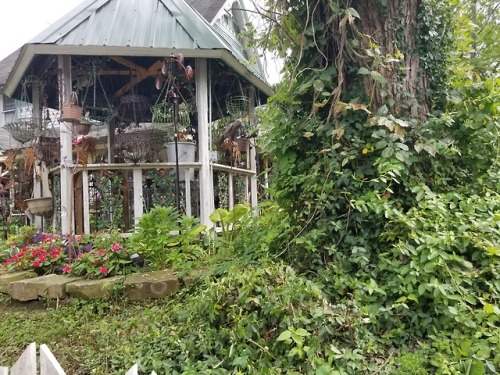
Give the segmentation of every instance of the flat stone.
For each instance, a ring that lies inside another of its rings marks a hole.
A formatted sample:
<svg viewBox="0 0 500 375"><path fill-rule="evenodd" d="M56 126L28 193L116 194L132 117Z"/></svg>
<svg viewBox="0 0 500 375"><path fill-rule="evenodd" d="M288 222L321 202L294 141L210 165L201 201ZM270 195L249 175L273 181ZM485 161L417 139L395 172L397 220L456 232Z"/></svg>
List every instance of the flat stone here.
<svg viewBox="0 0 500 375"><path fill-rule="evenodd" d="M39 297L58 299L57 298L66 298L65 285L76 279L61 275L50 274L35 278L16 281L9 284L8 291L12 298L19 301L26 301L35 300Z"/></svg>
<svg viewBox="0 0 500 375"><path fill-rule="evenodd" d="M37 277L37 273L30 271L21 271L17 272L13 272L1 275L0 276L0 293L4 293L7 294L9 285L13 282Z"/></svg>
<svg viewBox="0 0 500 375"><path fill-rule="evenodd" d="M155 271L147 273L128 276L124 282L125 296L133 300L141 300L165 297L178 291L179 287L179 280L175 272L168 270L161 271Z"/></svg>
<svg viewBox="0 0 500 375"><path fill-rule="evenodd" d="M116 283L124 278L123 276L114 276L109 278L94 280L80 280L72 282L66 284L66 293L73 297L86 299L101 298L107 298L111 297L113 293L113 289Z"/></svg>

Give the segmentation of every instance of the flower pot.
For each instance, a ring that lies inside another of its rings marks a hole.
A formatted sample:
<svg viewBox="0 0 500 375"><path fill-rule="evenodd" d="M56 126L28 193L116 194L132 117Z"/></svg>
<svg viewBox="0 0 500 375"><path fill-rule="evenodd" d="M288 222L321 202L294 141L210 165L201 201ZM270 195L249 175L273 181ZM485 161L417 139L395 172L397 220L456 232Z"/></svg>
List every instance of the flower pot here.
<svg viewBox="0 0 500 375"><path fill-rule="evenodd" d="M38 198L26 199L25 202L28 207L28 211L32 214L36 216L41 216L45 218L50 218L53 213L53 206L52 197L41 197L43 198Z"/></svg>
<svg viewBox="0 0 500 375"><path fill-rule="evenodd" d="M195 160L196 144L189 142L177 142L178 150L178 162L181 163L194 162ZM170 162L175 163L176 161L175 142L169 142L166 144L167 156L167 161ZM185 172L186 168L179 168L179 174L180 172L179 180L184 182L186 173ZM189 178L191 181L194 179L194 175L193 168L189 168L188 171Z"/></svg>
<svg viewBox="0 0 500 375"><path fill-rule="evenodd" d="M243 152L247 152L247 151L249 147L249 140L245 138L238 138L236 139L237 143L238 151Z"/></svg>
<svg viewBox="0 0 500 375"><path fill-rule="evenodd" d="M91 127L91 124L89 123L84 123L80 122L74 124L74 131L79 135L88 135L90 131Z"/></svg>
<svg viewBox="0 0 500 375"><path fill-rule="evenodd" d="M61 120L67 122L77 123L81 121L83 111L82 107L74 104L64 104L62 107L62 111Z"/></svg>

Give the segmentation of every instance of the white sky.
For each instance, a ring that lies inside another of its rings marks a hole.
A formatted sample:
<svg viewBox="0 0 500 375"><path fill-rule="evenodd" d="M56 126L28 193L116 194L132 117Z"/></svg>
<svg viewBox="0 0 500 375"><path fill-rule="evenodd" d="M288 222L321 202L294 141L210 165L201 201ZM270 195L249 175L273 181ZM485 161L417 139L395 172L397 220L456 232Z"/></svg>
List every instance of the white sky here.
<svg viewBox="0 0 500 375"><path fill-rule="evenodd" d="M85 0L2 0L0 7L0 61L19 48L84 1ZM276 66L270 65L267 70L268 78L271 83L276 83L279 79ZM268 64L273 60L267 60Z"/></svg>
<svg viewBox="0 0 500 375"><path fill-rule="evenodd" d="M4 58L26 43L66 14L79 4L84 0L2 0L0 7L0 60Z"/></svg>

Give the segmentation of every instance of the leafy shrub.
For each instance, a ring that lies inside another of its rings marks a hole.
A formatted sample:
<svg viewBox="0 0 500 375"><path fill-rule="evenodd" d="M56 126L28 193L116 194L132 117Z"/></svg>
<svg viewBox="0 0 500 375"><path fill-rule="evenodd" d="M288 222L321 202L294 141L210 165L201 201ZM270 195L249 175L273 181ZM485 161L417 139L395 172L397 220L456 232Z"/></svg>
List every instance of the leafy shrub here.
<svg viewBox="0 0 500 375"><path fill-rule="evenodd" d="M136 231L130 239L130 249L141 254L149 265L156 269L167 267L177 267L181 265L186 261L196 259L202 252L201 242L199 240L199 235L207 228L199 224L199 220L191 217L181 217L174 207L166 207L156 206L149 212L143 215L137 225Z"/></svg>

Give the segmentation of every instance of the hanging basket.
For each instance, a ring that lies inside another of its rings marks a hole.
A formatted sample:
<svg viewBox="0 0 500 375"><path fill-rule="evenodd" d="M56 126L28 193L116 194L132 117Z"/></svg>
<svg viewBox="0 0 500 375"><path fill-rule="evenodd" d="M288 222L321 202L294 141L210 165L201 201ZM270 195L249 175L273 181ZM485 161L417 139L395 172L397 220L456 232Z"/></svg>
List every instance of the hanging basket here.
<svg viewBox="0 0 500 375"><path fill-rule="evenodd" d="M41 133L41 120L36 118L30 117L25 118L19 118L17 121L9 123L5 125L6 130L11 134L14 139L23 144L27 142L31 141L37 137Z"/></svg>
<svg viewBox="0 0 500 375"><path fill-rule="evenodd" d="M115 136L115 150L116 154L133 163L137 163L140 161L153 161L157 153L163 149L164 145L168 138L168 133L159 129L146 129L139 131L133 131L124 133L120 133Z"/></svg>
<svg viewBox="0 0 500 375"><path fill-rule="evenodd" d="M120 97L120 103L117 108L118 117L122 121L126 122L130 122L138 124L139 122L144 121L149 117L150 107L150 103L147 97L135 94L130 94Z"/></svg>
<svg viewBox="0 0 500 375"><path fill-rule="evenodd" d="M231 96L226 98L226 109L228 113L234 116L239 117L243 116L248 114L250 101L249 97L245 96Z"/></svg>
<svg viewBox="0 0 500 375"><path fill-rule="evenodd" d="M65 122L70 122L75 123L80 121L82 117L83 110L82 107L74 104L64 104L62 107L62 111L61 120Z"/></svg>
<svg viewBox="0 0 500 375"><path fill-rule="evenodd" d="M40 198L36 198L26 199L25 202L28 207L28 211L32 214L36 216L41 216L45 218L50 218L53 213L53 206L52 197L44 197Z"/></svg>
<svg viewBox="0 0 500 375"><path fill-rule="evenodd" d="M74 132L79 135L88 135L90 131L92 124L87 122L78 122L80 123L75 123L73 127Z"/></svg>

